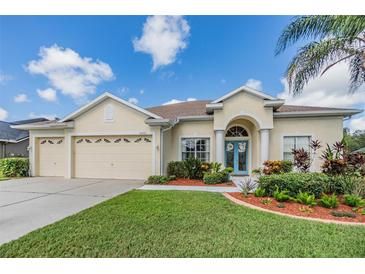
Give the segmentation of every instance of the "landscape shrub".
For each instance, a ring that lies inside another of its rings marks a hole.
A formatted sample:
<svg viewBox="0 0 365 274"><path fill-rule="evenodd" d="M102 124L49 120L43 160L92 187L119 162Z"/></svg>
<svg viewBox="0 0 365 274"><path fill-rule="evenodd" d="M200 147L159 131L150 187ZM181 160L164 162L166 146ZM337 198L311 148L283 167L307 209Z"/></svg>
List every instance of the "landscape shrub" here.
<svg viewBox="0 0 365 274"><path fill-rule="evenodd" d="M339 203L337 198L335 194L333 194L330 196L326 194L323 194L320 201L321 206L322 206L326 208L337 208Z"/></svg>
<svg viewBox="0 0 365 274"><path fill-rule="evenodd" d="M320 197L322 193L327 193L328 185L330 179L326 174L320 173L285 173L281 174L276 174L259 177L259 186L264 189L265 189L266 195L272 196L277 187L282 190L287 190L290 196L294 197L300 192L308 192L309 194L313 194L316 198Z"/></svg>
<svg viewBox="0 0 365 274"><path fill-rule="evenodd" d="M349 206L354 207L361 207L365 206L365 200L360 197L361 196L351 194L347 194L345 195L344 196L344 203Z"/></svg>
<svg viewBox="0 0 365 274"><path fill-rule="evenodd" d="M284 173L291 172L293 168L293 164L291 161L287 160L268 160L264 162L264 164L263 173L267 175L274 174Z"/></svg>
<svg viewBox="0 0 365 274"><path fill-rule="evenodd" d="M257 197L264 197L265 195L265 189L264 189L260 187L258 187L254 192L254 196Z"/></svg>
<svg viewBox="0 0 365 274"><path fill-rule="evenodd" d="M192 179L202 179L203 177L202 163L199 159L193 158L189 158L183 161L185 170L186 172L187 178Z"/></svg>
<svg viewBox="0 0 365 274"><path fill-rule="evenodd" d="M216 173L205 173L203 177L203 180L205 184L218 184L223 183L227 181L226 179L226 175L220 172Z"/></svg>
<svg viewBox="0 0 365 274"><path fill-rule="evenodd" d="M317 204L316 201L315 196L312 194L306 193L308 192L302 192L300 190L296 197L295 201L302 204L310 206L315 206Z"/></svg>
<svg viewBox="0 0 365 274"><path fill-rule="evenodd" d="M152 175L154 176L149 176L147 182L147 184L165 184L169 182L169 178L166 176L156 175Z"/></svg>
<svg viewBox="0 0 365 274"><path fill-rule="evenodd" d="M287 201L291 198L289 194L289 191L285 190L280 190L277 186L276 189L273 194L273 197L279 202L283 202Z"/></svg>
<svg viewBox="0 0 365 274"><path fill-rule="evenodd" d="M241 192L244 196L248 196L248 194L254 191L257 187L257 182L250 177L248 177L243 180L243 181L239 183L239 187L241 191Z"/></svg>
<svg viewBox="0 0 365 274"><path fill-rule="evenodd" d="M0 160L0 169L3 176L8 177L21 177L26 176L28 175L29 167L29 162L28 158L5 158Z"/></svg>
<svg viewBox="0 0 365 274"><path fill-rule="evenodd" d="M293 149L292 152L294 160L294 165L298 171L303 172L309 172L311 166L316 156L317 150L322 147L321 146L320 142L317 140L313 140L311 139L309 144L310 150L310 151L303 149L305 148Z"/></svg>
<svg viewBox="0 0 365 274"><path fill-rule="evenodd" d="M176 176L176 178L185 178L187 177L187 173L185 167L185 165L183 161L172 161L168 163L167 170L167 175L170 176Z"/></svg>
<svg viewBox="0 0 365 274"><path fill-rule="evenodd" d="M351 175L339 175L329 176L329 181L327 191L329 193L334 193L338 195L347 194L351 194L364 195L365 189L365 182L363 177L353 175L349 174Z"/></svg>

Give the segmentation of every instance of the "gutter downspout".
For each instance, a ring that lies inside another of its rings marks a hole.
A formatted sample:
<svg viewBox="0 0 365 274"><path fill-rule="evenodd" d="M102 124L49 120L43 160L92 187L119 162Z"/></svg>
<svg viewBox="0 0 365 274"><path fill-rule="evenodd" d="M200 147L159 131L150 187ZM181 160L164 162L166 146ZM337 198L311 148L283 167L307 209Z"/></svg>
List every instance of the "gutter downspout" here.
<svg viewBox="0 0 365 274"><path fill-rule="evenodd" d="M177 118L176 120L172 122L171 126L168 127L164 129L160 128L160 162L160 174L163 175L164 167L164 133L165 132L171 129L177 124L179 120Z"/></svg>

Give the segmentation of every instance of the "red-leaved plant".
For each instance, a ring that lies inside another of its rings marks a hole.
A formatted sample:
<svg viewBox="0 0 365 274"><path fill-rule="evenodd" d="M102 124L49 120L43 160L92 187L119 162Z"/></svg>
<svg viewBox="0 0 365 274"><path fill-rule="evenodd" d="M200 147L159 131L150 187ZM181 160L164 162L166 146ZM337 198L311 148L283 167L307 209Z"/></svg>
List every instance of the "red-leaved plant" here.
<svg viewBox="0 0 365 274"><path fill-rule="evenodd" d="M316 154L319 148L321 148L321 145L319 140L312 140L311 138L309 146L310 147L310 151L308 151L303 148L298 149L294 149L293 148L292 153L294 157L294 165L298 171L302 172L309 172L311 166L316 156Z"/></svg>

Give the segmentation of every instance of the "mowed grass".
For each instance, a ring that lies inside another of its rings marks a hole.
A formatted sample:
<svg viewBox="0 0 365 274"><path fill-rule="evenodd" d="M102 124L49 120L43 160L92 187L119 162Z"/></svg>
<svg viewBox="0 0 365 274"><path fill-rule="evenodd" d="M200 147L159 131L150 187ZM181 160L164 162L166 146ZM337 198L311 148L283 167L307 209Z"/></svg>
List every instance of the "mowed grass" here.
<svg viewBox="0 0 365 274"><path fill-rule="evenodd" d="M289 218L258 211L234 204L218 193L170 191L146 191L136 190L119 196L48 226L30 233L17 240L0 246L0 257L365 257L365 227L327 224Z"/></svg>

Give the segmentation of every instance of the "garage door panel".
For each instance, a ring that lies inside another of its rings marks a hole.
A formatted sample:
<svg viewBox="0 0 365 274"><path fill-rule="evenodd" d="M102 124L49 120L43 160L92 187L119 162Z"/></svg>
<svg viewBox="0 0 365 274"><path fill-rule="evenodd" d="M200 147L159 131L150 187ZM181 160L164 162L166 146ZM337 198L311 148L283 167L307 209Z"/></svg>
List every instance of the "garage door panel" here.
<svg viewBox="0 0 365 274"><path fill-rule="evenodd" d="M151 136L110 136L102 137L97 136L95 137L77 137L74 141L74 172L75 177L84 178L104 178L127 179L146 179L152 172L152 149Z"/></svg>
<svg viewBox="0 0 365 274"><path fill-rule="evenodd" d="M38 146L38 176L65 176L66 170L66 158L65 151L64 138L58 138L54 137L50 138L39 138L37 146Z"/></svg>

